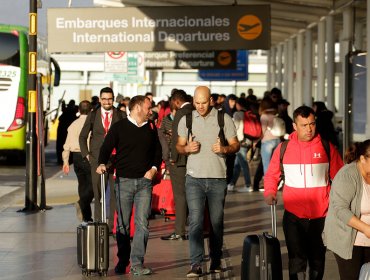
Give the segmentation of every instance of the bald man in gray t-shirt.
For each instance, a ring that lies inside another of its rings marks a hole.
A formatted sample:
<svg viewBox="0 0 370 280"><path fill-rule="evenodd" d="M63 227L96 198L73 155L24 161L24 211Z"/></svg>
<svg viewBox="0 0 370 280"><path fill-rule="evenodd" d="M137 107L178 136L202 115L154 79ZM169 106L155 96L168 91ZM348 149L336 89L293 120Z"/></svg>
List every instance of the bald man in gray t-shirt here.
<svg viewBox="0 0 370 280"><path fill-rule="evenodd" d="M218 121L218 111L210 106L211 93L209 88L204 86L200 86L196 88L194 96L194 105L196 109L192 114L192 134L188 136L188 130L186 126L186 116L181 119L178 126L178 140L176 148L179 153L188 155L186 180L185 187L190 219L189 230L189 237L191 268L186 277L197 277L203 274L202 267L204 247L203 236L203 224L205 203L207 199L212 228L210 239L210 252L211 264L210 269L212 273L217 273L221 272L221 264L223 237L223 229L224 205L227 185L226 182L226 154L232 154L237 152L240 147L237 139L235 126L232 120L227 114L223 114L224 120L224 132L228 145L224 147L219 138L220 127Z"/></svg>

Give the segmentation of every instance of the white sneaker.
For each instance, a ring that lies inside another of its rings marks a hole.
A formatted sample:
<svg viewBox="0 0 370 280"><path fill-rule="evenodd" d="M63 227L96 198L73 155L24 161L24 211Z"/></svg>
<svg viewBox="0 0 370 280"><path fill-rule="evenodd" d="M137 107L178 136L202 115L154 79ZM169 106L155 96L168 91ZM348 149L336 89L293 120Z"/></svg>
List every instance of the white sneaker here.
<svg viewBox="0 0 370 280"><path fill-rule="evenodd" d="M228 184L227 186L227 190L231 192L234 191L234 186L235 188L234 184Z"/></svg>
<svg viewBox="0 0 370 280"><path fill-rule="evenodd" d="M237 192L243 192L241 193L247 192L251 192L254 190L250 187L245 186L243 187L238 189Z"/></svg>

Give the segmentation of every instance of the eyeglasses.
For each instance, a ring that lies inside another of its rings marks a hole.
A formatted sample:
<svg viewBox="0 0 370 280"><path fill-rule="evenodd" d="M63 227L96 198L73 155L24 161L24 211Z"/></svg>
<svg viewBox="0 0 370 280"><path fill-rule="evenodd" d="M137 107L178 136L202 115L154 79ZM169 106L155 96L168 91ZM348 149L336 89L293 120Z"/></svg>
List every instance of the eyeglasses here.
<svg viewBox="0 0 370 280"><path fill-rule="evenodd" d="M112 102L113 100L113 98L102 98L101 100L105 102L105 101Z"/></svg>

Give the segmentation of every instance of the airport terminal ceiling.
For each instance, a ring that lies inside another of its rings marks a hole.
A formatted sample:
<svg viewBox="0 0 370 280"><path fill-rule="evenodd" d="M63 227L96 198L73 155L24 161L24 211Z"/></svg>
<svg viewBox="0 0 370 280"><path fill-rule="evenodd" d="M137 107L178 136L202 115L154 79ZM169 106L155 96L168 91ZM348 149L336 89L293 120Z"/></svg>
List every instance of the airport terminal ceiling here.
<svg viewBox="0 0 370 280"><path fill-rule="evenodd" d="M271 4L271 42L273 46L284 41L292 36L309 27L318 23L322 17L332 14L334 15L337 23L336 36L339 36L339 30L341 30L342 20L341 11L350 5L354 7L354 11L356 20L363 20L364 24L366 20L366 0L277 0L266 1L260 0L251 1L247 0L173 0L93 0L96 6L116 7L149 6L203 6L226 5L240 5L263 4Z"/></svg>

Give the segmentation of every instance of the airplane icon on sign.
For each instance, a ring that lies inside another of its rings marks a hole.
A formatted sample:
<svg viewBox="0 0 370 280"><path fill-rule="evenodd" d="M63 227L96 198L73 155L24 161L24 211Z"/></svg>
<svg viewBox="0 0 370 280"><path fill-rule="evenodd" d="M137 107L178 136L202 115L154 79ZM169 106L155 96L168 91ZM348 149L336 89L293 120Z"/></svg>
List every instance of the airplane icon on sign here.
<svg viewBox="0 0 370 280"><path fill-rule="evenodd" d="M258 23L251 25L244 24L240 24L238 25L242 28L239 28L239 31L243 33L245 32L249 32L252 29L260 25L260 23Z"/></svg>

